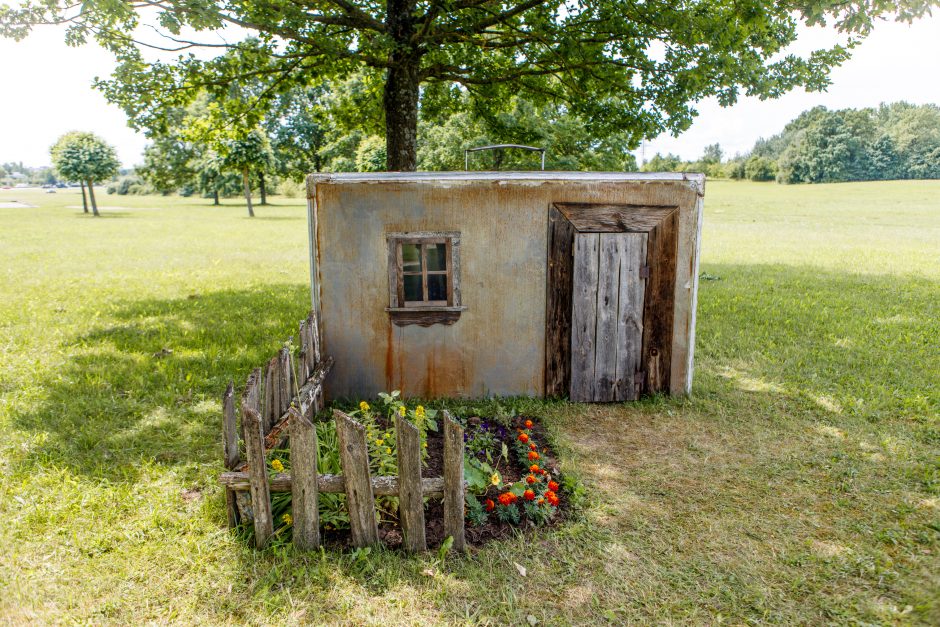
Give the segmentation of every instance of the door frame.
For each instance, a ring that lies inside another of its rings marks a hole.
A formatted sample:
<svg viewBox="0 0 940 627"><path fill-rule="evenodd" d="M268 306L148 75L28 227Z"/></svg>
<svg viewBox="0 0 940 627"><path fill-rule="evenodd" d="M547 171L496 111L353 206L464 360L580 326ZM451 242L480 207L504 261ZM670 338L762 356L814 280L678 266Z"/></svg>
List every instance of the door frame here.
<svg viewBox="0 0 940 627"><path fill-rule="evenodd" d="M571 347L574 237L578 233L616 233L631 232L647 234L647 258L648 276L645 289L643 315L643 335L640 362L642 370L636 380L638 395L670 391L671 367L679 225L679 207L620 204L572 203L553 203L549 210L548 257L546 311L545 368L545 396L568 397L571 380Z"/></svg>

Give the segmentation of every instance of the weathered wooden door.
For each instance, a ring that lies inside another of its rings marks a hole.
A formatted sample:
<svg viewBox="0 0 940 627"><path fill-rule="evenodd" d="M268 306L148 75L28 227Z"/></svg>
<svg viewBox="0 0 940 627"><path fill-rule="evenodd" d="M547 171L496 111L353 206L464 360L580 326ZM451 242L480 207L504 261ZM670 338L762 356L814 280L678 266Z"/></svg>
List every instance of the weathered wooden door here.
<svg viewBox="0 0 940 627"><path fill-rule="evenodd" d="M641 371L645 282L649 272L645 265L647 257L647 234L630 232L616 233L579 233L574 236L573 263L570 400L586 402L602 402L635 400L643 380L637 381L637 373Z"/></svg>

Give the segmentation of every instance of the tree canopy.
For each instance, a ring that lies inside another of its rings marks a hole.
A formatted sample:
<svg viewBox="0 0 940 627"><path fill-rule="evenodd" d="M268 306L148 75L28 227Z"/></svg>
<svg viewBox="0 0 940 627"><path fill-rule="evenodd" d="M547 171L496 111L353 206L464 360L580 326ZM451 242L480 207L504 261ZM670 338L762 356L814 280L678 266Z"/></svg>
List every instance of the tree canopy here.
<svg viewBox="0 0 940 627"><path fill-rule="evenodd" d="M909 21L929 11L939 0L802 0L794 3L765 0L691 0L684 2L597 0L583 2L524 0L307 0L258 0L227 2L212 0L91 0L78 4L65 0L27 0L20 7L0 9L0 33L21 38L36 24L68 24L67 42L78 44L92 37L115 53L119 64L112 78L99 84L110 100L121 105L135 124L155 128L167 107L184 106L200 93L239 94L236 114L250 117L288 89L324 79L342 79L362 71L381 98L388 170L413 170L417 166L419 111L446 109L456 99L467 96L474 111L485 116L503 111L512 96L561 107L582 120L591 136L623 133L631 145L665 131L680 132L692 123L695 102L713 95L726 106L742 95L774 98L799 85L816 91L827 86L829 70L847 59L851 47L880 19L890 17ZM846 35L844 41L803 56L787 52L800 24L832 23ZM236 43L202 35L229 25L247 30L252 36ZM173 62L149 63L141 50L151 47L183 53ZM188 53L200 45L226 52L205 60ZM164 36L149 42L137 27L146 21Z"/></svg>
<svg viewBox="0 0 940 627"><path fill-rule="evenodd" d="M54 166L64 179L82 181L88 186L94 216L99 216L93 189L94 182L109 179L117 173L120 165L115 149L104 140L91 133L83 132L71 132L64 135L49 149Z"/></svg>

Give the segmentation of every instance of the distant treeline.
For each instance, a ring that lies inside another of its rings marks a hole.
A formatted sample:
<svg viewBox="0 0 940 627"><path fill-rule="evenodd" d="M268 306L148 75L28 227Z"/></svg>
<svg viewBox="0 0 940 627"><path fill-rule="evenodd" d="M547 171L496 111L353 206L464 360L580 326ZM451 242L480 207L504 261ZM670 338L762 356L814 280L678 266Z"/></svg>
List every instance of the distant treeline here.
<svg viewBox="0 0 940 627"><path fill-rule="evenodd" d="M697 161L685 162L673 155L656 155L643 166L645 171L701 171L710 176L787 183L818 183L852 181L908 179L940 179L940 108L935 105L916 105L900 102L891 104L883 104L877 108L828 110L824 107L816 107L801 114L786 126L781 133L766 139L759 139L749 153L723 161L721 149L717 144L707 147L704 156Z"/></svg>

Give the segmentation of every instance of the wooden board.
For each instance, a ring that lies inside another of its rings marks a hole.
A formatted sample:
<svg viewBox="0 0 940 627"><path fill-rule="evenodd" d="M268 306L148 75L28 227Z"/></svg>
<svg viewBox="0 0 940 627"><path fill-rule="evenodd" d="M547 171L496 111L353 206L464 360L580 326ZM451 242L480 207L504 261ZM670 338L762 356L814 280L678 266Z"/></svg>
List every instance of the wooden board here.
<svg viewBox="0 0 940 627"><path fill-rule="evenodd" d="M641 269L645 266L647 255L647 234L626 233L625 234L605 236L616 238L620 242L619 259L619 285L616 344L616 376L613 400L619 401L636 400L642 387L642 383L638 385L635 380L636 373L642 370L641 357L642 353L643 319L646 279L641 277Z"/></svg>
<svg viewBox="0 0 940 627"><path fill-rule="evenodd" d="M665 217L676 210L678 206L655 206L620 204L555 203L555 207L570 221L579 232L584 233L596 232L601 233L635 232L645 233L656 227Z"/></svg>
<svg viewBox="0 0 940 627"><path fill-rule="evenodd" d="M242 412L245 435L246 453L249 464L249 472L251 499L251 506L253 514L256 546L261 549L266 545L273 533L273 525L272 510L263 443L262 424L260 415L253 409L243 405Z"/></svg>
<svg viewBox="0 0 940 627"><path fill-rule="evenodd" d="M250 480L249 473L245 471L230 471L221 473L218 480L219 484L237 492L245 491L250 489ZM397 476L371 477L370 481L374 496L397 496L399 492L399 481ZM318 478L318 493L345 493L346 487L344 475L320 474ZM429 478L425 477L421 481L422 495L426 498L432 497L439 498L444 495L444 482L442 477ZM270 492L291 492L293 483L292 475L288 473L275 473L269 479Z"/></svg>
<svg viewBox="0 0 940 627"><path fill-rule="evenodd" d="M318 453L316 427L294 407L288 410L290 424L291 468L294 480L292 486L293 543L299 549L304 550L314 548L320 545L318 503L318 475L317 471Z"/></svg>
<svg viewBox="0 0 940 627"><path fill-rule="evenodd" d="M237 467L240 462L240 455L238 445L238 433L237 428L234 395L234 383L230 381L223 396L223 443L224 463L226 468L231 470Z"/></svg>
<svg viewBox="0 0 940 627"><path fill-rule="evenodd" d="M464 430L461 425L454 420L448 412L444 410L443 414L444 430L444 457L443 461L444 469L444 535L454 538L452 548L458 551L462 551L466 549L465 538L464 513L465 509L464 456Z"/></svg>
<svg viewBox="0 0 940 627"><path fill-rule="evenodd" d="M650 277L646 284L643 324L643 340L642 357L643 369L646 373L644 391L652 393L670 390L672 343L675 297L676 265L678 212L673 212L648 234L647 264L650 268Z"/></svg>
<svg viewBox="0 0 940 627"><path fill-rule="evenodd" d="M597 316L597 303L599 248L599 234L576 234L574 244L571 348L571 378L569 396L571 401L582 402L591 402L594 396L595 339Z"/></svg>
<svg viewBox="0 0 940 627"><path fill-rule="evenodd" d="M545 395L551 397L561 397L569 394L571 370L571 332L572 324L573 252L575 228L556 207L552 207L549 212L548 257L548 281L546 297L545 382Z"/></svg>
<svg viewBox="0 0 940 627"><path fill-rule="evenodd" d="M365 428L359 423L338 410L333 411L336 423L341 465L345 479L345 490L350 521L350 529L353 545L361 547L379 543L374 497L370 480L368 452L365 435Z"/></svg>
<svg viewBox="0 0 940 627"><path fill-rule="evenodd" d="M640 275L646 260L646 233L579 233L575 236L573 320L572 335L571 400L586 402L610 402L637 399L637 391L634 380L640 364L642 339L642 318L645 281Z"/></svg>
<svg viewBox="0 0 940 627"><path fill-rule="evenodd" d="M406 419L396 415L396 431L399 483L399 512L405 549L414 552L427 550L426 539L423 494L421 483L421 444L420 435L416 427Z"/></svg>

